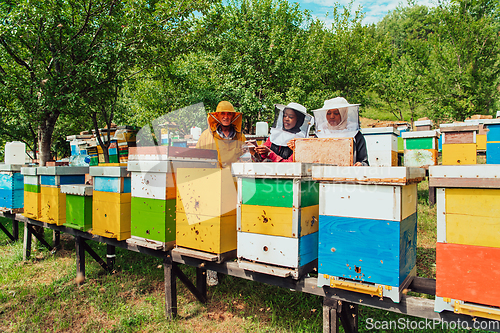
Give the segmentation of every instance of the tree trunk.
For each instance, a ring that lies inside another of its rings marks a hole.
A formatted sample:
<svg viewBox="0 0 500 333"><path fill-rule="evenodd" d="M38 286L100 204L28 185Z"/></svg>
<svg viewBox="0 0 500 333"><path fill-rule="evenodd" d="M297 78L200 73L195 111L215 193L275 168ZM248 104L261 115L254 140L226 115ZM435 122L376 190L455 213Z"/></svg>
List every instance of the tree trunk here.
<svg viewBox="0 0 500 333"><path fill-rule="evenodd" d="M47 161L50 161L51 157L51 152L52 136L54 129L55 125L55 121L48 119L43 123L39 125L38 130L39 152L39 166L45 166Z"/></svg>

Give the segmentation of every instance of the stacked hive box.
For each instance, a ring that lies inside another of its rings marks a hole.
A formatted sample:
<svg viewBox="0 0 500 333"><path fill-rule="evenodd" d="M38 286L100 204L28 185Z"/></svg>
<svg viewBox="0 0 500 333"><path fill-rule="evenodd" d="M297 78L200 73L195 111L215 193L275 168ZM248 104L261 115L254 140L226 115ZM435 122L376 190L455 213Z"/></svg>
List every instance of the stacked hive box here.
<svg viewBox="0 0 500 333"><path fill-rule="evenodd" d="M129 153L130 148L136 147L136 136L138 129L133 126L118 126L114 136L117 142L118 154L120 163L125 163L128 161Z"/></svg>
<svg viewBox="0 0 500 333"><path fill-rule="evenodd" d="M430 131L432 128L433 124L432 120L427 119L423 119L423 120L414 121L414 125L415 131Z"/></svg>
<svg viewBox="0 0 500 333"><path fill-rule="evenodd" d="M486 156L486 164L500 164L500 119L492 119L490 120L484 120L484 124L487 128Z"/></svg>
<svg viewBox="0 0 500 333"><path fill-rule="evenodd" d="M500 277L500 272L498 268L500 264L500 208L498 204L500 197L500 173L498 167L491 165L476 165L472 166L438 166L430 168L429 185L437 188L437 233L436 260L436 289L435 312L446 310L498 320L500 319L500 288L498 284Z"/></svg>
<svg viewBox="0 0 500 333"><path fill-rule="evenodd" d="M404 165L408 167L425 167L431 165L437 165L438 145L439 132L435 130L431 130L429 131L422 131L406 132L402 134L404 141Z"/></svg>
<svg viewBox="0 0 500 333"><path fill-rule="evenodd" d="M350 167L314 166L312 173L313 179L320 180L318 274L318 287L323 285L384 297L389 297L395 302L399 302L403 289L408 286L416 273L417 207L417 182L423 179L426 171L421 168L393 167Z"/></svg>
<svg viewBox="0 0 500 333"><path fill-rule="evenodd" d="M115 238L118 240L124 240L130 237L131 233L130 215L131 213L131 183L130 174L127 170L127 166L95 166L90 168L90 174L93 178L92 227L92 233L98 235L109 238Z"/></svg>
<svg viewBox="0 0 500 333"><path fill-rule="evenodd" d="M127 242L147 247L161 248L167 250L175 246L176 226L176 195L175 172L178 168L217 167L217 156L216 151L182 149L165 146L159 147L139 147L130 149L128 169L131 173L131 237Z"/></svg>
<svg viewBox="0 0 500 333"><path fill-rule="evenodd" d="M62 193L60 189L61 185L76 184L85 184L85 174L88 173L89 167L56 166L54 167L37 167L37 173L40 177L41 186L40 191L41 213L40 220L47 223L55 224L59 226L64 224L66 221L66 195Z"/></svg>
<svg viewBox="0 0 500 333"><path fill-rule="evenodd" d="M297 278L316 267L318 234L319 193L318 184L311 180L311 164L301 163L237 163L232 165L233 174L238 177L238 203L237 214L238 246L237 253L240 268L286 277L290 276Z"/></svg>
<svg viewBox="0 0 500 333"><path fill-rule="evenodd" d="M477 156L476 133L478 130L478 125L473 125L465 123L455 123L451 124L443 124L439 126L443 137L442 144L442 165L465 165L476 164Z"/></svg>
<svg viewBox="0 0 500 333"><path fill-rule="evenodd" d="M176 246L219 255L236 251L236 186L229 168L221 169L212 166L211 168L178 168L176 175L177 189L176 212Z"/></svg>
<svg viewBox="0 0 500 333"><path fill-rule="evenodd" d="M21 167L21 173L24 177L24 210L23 215L29 218L37 220L41 218L41 190L40 177L37 173L37 167Z"/></svg>
<svg viewBox="0 0 500 333"><path fill-rule="evenodd" d="M61 185L61 193L66 195L66 219L65 226L84 231L87 231L92 228L92 195L93 189L92 185Z"/></svg>
<svg viewBox="0 0 500 333"><path fill-rule="evenodd" d="M393 127L384 127L382 128L363 128L361 130L366 142L366 146L368 153L369 166L398 166L398 141L399 131Z"/></svg>
<svg viewBox="0 0 500 333"><path fill-rule="evenodd" d="M485 119L468 119L464 121L464 122L471 125L475 125L478 126L478 131L476 135L476 146L477 152L485 152L486 150L487 138L487 130L485 125L484 124Z"/></svg>
<svg viewBox="0 0 500 333"><path fill-rule="evenodd" d="M11 209L19 209L23 208L24 202L24 188L23 175L20 173L21 169L21 165L5 164L0 164L0 207Z"/></svg>

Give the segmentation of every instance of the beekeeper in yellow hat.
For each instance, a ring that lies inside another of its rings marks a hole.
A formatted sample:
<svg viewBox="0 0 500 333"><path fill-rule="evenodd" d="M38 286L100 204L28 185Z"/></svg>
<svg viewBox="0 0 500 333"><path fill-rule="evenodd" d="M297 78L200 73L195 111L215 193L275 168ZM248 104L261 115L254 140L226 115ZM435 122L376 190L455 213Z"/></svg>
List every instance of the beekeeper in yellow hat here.
<svg viewBox="0 0 500 333"><path fill-rule="evenodd" d="M197 143L196 148L217 150L219 162L222 167L229 166L231 163L236 162L243 153L242 147L246 140L245 136L241 133L242 123L242 116L241 112L236 112L232 104L227 101L221 101L218 105L215 112L209 113L208 118L208 122L209 128L202 133Z"/></svg>

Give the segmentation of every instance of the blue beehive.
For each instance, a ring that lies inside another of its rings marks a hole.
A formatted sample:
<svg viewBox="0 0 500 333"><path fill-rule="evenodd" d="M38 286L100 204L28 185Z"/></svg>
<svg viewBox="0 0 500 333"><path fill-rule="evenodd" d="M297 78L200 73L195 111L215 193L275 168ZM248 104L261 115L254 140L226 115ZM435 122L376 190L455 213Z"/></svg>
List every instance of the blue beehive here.
<svg viewBox="0 0 500 333"><path fill-rule="evenodd" d="M16 209L23 208L24 200L24 180L23 176L20 172L21 165L14 165L2 164L0 167L0 207L11 209Z"/></svg>
<svg viewBox="0 0 500 333"><path fill-rule="evenodd" d="M331 287L349 290L381 297L389 297L395 302L399 302L403 289L409 285L416 274L417 206L417 183L426 175L422 168L398 167L350 167L318 166L313 168L313 179L320 181L318 272L318 286L327 285Z"/></svg>
<svg viewBox="0 0 500 333"><path fill-rule="evenodd" d="M500 119L488 119L483 121L488 131L487 133L486 152L486 164L500 164Z"/></svg>

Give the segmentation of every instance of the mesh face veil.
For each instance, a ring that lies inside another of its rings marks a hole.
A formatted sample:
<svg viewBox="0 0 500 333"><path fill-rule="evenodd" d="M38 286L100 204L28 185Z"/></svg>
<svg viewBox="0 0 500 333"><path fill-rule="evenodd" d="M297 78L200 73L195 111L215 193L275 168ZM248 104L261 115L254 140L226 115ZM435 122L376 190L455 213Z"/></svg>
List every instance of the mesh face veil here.
<svg viewBox="0 0 500 333"><path fill-rule="evenodd" d="M320 138L337 137L354 137L359 130L359 104L350 104L343 98L335 98L330 100L325 101L323 108L314 110L316 135Z"/></svg>
<svg viewBox="0 0 500 333"><path fill-rule="evenodd" d="M286 106L285 105L277 104L275 106L278 116L273 126L270 131L270 141L276 145L281 146L286 146L291 139L300 138L306 138L308 135L310 127L314 124L314 117L306 113L306 109L302 105L295 103L291 103ZM284 129L283 119L285 109L290 109L294 110L296 114L297 122L294 127L288 130Z"/></svg>

